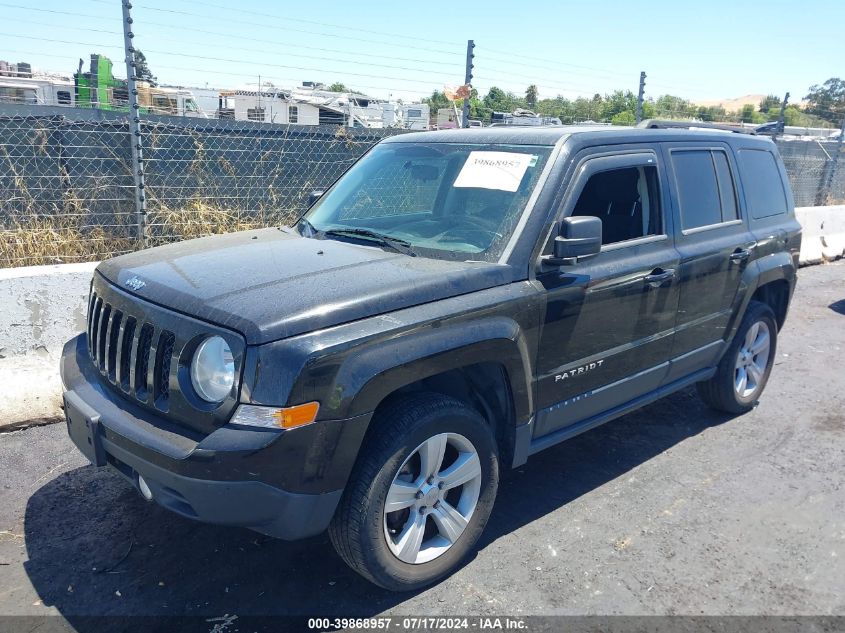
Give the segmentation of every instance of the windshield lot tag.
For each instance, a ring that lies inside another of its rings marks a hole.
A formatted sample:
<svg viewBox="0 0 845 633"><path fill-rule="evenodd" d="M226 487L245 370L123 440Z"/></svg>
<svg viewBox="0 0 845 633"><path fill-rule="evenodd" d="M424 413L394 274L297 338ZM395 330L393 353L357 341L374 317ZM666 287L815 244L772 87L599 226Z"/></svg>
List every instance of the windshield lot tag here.
<svg viewBox="0 0 845 633"><path fill-rule="evenodd" d="M478 188L500 190L510 192L516 192L528 167L536 163L537 159L535 155L510 152L471 151L466 161L454 183L454 187Z"/></svg>

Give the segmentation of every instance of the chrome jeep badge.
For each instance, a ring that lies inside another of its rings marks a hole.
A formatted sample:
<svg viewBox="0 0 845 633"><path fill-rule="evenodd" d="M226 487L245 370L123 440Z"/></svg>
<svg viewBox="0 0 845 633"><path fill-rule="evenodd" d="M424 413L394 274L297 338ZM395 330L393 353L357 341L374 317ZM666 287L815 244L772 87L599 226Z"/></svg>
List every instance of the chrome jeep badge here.
<svg viewBox="0 0 845 633"><path fill-rule="evenodd" d="M140 279L136 276L133 276L125 282L125 286L135 291L137 291L144 287L147 283Z"/></svg>

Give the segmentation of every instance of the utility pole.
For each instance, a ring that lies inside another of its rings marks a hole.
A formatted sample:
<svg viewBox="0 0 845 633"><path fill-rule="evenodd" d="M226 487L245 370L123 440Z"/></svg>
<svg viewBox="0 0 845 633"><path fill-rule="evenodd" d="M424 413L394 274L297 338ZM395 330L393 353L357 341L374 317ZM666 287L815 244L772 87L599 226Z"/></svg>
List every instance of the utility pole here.
<svg viewBox="0 0 845 633"><path fill-rule="evenodd" d="M833 197L833 185L837 170L840 156L843 152L843 141L845 141L845 112L843 112L843 118L838 140L835 151L829 163L826 175L825 185L819 196L817 202L820 206L829 203Z"/></svg>
<svg viewBox="0 0 845 633"><path fill-rule="evenodd" d="M138 90L136 84L136 65L135 54L136 50L133 46L132 18L130 13L132 6L128 0L123 0L122 7L124 41L129 107L128 111L133 178L135 186L134 191L134 197L136 216L137 240L140 248L146 247L146 202L143 163L143 152L140 107L138 101Z"/></svg>
<svg viewBox="0 0 845 633"><path fill-rule="evenodd" d="M785 111L790 95L787 91L781 105L780 112L778 120L778 124L774 134L773 135L772 140L775 140L779 134L783 134L785 125Z"/></svg>
<svg viewBox="0 0 845 633"><path fill-rule="evenodd" d="M465 76L465 83L471 95L471 86L473 78L472 71L474 66L473 63L474 54L473 52L475 45L473 40L468 40L467 45ZM469 128L470 99L469 95L463 99L463 118L462 127Z"/></svg>
<svg viewBox="0 0 845 633"><path fill-rule="evenodd" d="M642 121L643 115L643 107L644 93L646 74L643 70L640 74L639 84L639 88L637 100L636 115L636 123L638 124Z"/></svg>

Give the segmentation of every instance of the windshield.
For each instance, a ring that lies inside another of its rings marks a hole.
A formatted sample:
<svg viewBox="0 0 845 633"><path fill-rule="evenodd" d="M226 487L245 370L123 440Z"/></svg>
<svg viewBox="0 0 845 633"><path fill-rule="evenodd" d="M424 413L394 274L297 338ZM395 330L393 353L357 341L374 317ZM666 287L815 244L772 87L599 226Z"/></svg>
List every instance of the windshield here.
<svg viewBox="0 0 845 633"><path fill-rule="evenodd" d="M363 229L403 241L417 255L448 259L497 261L510 238L552 149L548 146L488 144L418 143L388 143L376 147L356 164L309 210L297 228L304 235L353 229Z"/></svg>

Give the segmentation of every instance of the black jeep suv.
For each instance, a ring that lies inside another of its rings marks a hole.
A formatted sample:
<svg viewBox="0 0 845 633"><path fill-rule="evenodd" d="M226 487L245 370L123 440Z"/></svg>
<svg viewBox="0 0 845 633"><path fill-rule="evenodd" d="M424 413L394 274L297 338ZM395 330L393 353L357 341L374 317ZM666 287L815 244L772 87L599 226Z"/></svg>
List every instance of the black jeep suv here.
<svg viewBox="0 0 845 633"><path fill-rule="evenodd" d="M343 560L376 584L396 590L417 588L449 574L476 543L494 504L500 468L522 465L530 455L694 383L707 404L736 415L753 408L766 383L795 283L801 233L783 166L772 141L743 134L709 131L560 127L556 128L455 130L395 136L378 144L312 204L293 228L271 228L199 239L131 254L100 263L92 280L87 332L66 344L61 364L69 436L96 466L113 466L146 497L188 518L249 528L288 540L328 531Z"/></svg>

